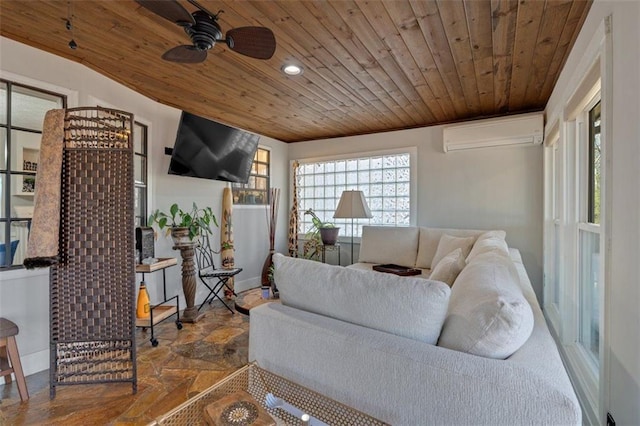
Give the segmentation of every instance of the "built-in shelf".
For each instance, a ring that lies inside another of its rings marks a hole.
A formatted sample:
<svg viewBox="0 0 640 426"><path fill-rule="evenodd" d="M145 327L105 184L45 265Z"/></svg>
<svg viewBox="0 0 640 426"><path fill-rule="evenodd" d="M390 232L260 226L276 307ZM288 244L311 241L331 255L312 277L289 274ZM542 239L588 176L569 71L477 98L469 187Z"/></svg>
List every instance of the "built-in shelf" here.
<svg viewBox="0 0 640 426"><path fill-rule="evenodd" d="M35 194L35 172L36 174L39 158L39 149L24 147L22 149L18 149L16 163L19 167L18 171L34 173L31 175L15 175L14 179L16 180L14 187L13 195L24 197L33 197Z"/></svg>

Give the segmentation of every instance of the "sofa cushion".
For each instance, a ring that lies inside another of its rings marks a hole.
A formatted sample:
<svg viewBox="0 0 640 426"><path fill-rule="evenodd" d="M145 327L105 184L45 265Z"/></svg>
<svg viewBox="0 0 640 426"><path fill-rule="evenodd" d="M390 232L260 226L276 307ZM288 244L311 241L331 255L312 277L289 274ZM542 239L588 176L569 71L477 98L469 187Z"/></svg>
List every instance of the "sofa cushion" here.
<svg viewBox="0 0 640 426"><path fill-rule="evenodd" d="M416 262L416 267L420 268L431 269L435 266L433 259L438 247L440 239L443 234L459 237L477 237L487 231L477 230L457 229L435 228L419 227L419 237L418 252Z"/></svg>
<svg viewBox="0 0 640 426"><path fill-rule="evenodd" d="M466 259L476 239L475 237L456 237L448 234L445 234L441 236L435 255L433 256L432 267L438 264L440 260L456 249L460 248L463 256Z"/></svg>
<svg viewBox="0 0 640 426"><path fill-rule="evenodd" d="M471 261L476 256L483 253L492 252L509 257L509 249L505 240L506 234L504 231L489 231L479 236L466 259L467 263Z"/></svg>
<svg viewBox="0 0 640 426"><path fill-rule="evenodd" d="M440 260L440 261L433 269L428 279L444 282L451 287L458 275L466 265L465 257L463 255L461 247L453 251Z"/></svg>
<svg viewBox="0 0 640 426"><path fill-rule="evenodd" d="M418 246L419 229L415 227L394 227L372 226L364 226L363 229L359 257L359 262L364 262L380 264L395 264L410 267L415 267Z"/></svg>
<svg viewBox="0 0 640 426"><path fill-rule="evenodd" d="M446 316L450 290L448 286L441 282L409 277L400 277L390 274L357 270L302 259L286 257L277 253L273 256L274 266L274 278L279 290L282 304L355 324L432 344L436 343Z"/></svg>
<svg viewBox="0 0 640 426"><path fill-rule="evenodd" d="M440 346L489 358L502 359L509 357L527 341L533 329L534 319L532 309L520 289L518 272L510 258L494 253L487 253L476 256L463 270L453 285L447 318L443 327L438 344Z"/></svg>

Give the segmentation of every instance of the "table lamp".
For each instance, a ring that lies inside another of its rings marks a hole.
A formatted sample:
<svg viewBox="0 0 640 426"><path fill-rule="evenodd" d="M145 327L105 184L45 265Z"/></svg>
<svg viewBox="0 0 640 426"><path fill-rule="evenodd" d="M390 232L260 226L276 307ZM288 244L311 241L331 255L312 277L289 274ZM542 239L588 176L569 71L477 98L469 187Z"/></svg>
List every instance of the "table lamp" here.
<svg viewBox="0 0 640 426"><path fill-rule="evenodd" d="M335 212L333 218L351 218L351 262L354 263L353 253L354 239L354 218L371 218L372 215L362 191L356 190L344 190L342 194Z"/></svg>

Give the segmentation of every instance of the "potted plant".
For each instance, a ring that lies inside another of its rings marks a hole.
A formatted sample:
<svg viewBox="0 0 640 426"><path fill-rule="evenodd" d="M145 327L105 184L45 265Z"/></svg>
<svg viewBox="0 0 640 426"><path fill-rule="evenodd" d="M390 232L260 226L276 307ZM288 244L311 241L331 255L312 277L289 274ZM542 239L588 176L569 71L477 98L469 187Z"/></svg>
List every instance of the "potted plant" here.
<svg viewBox="0 0 640 426"><path fill-rule="evenodd" d="M208 234L212 234L211 225L218 226L217 220L210 207L198 208L195 202L190 210L186 211L182 209L175 202L170 208L168 214L158 209L153 212L149 217L148 222L150 225L157 224L158 228L161 230L167 227L167 234L171 233L175 246L193 243L201 235Z"/></svg>
<svg viewBox="0 0 640 426"><path fill-rule="evenodd" d="M333 223L325 222L321 221L311 208L306 210L304 214L312 216L312 227L304 237L308 240L316 240L320 239L324 245L336 245L338 234L340 228L335 226Z"/></svg>

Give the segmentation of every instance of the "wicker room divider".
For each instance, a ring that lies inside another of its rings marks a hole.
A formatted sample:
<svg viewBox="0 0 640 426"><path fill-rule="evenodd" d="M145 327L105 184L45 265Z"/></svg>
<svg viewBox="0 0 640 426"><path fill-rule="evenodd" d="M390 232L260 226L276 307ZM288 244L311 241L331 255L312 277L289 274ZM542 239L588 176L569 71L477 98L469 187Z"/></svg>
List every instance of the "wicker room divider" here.
<svg viewBox="0 0 640 426"><path fill-rule="evenodd" d="M96 107L67 109L65 120L65 135L63 156L60 225L60 262L50 270L50 397L54 399L57 386L64 385L116 382L131 382L134 394L137 389L134 304L135 292L133 144L132 136L133 115L126 112Z"/></svg>

